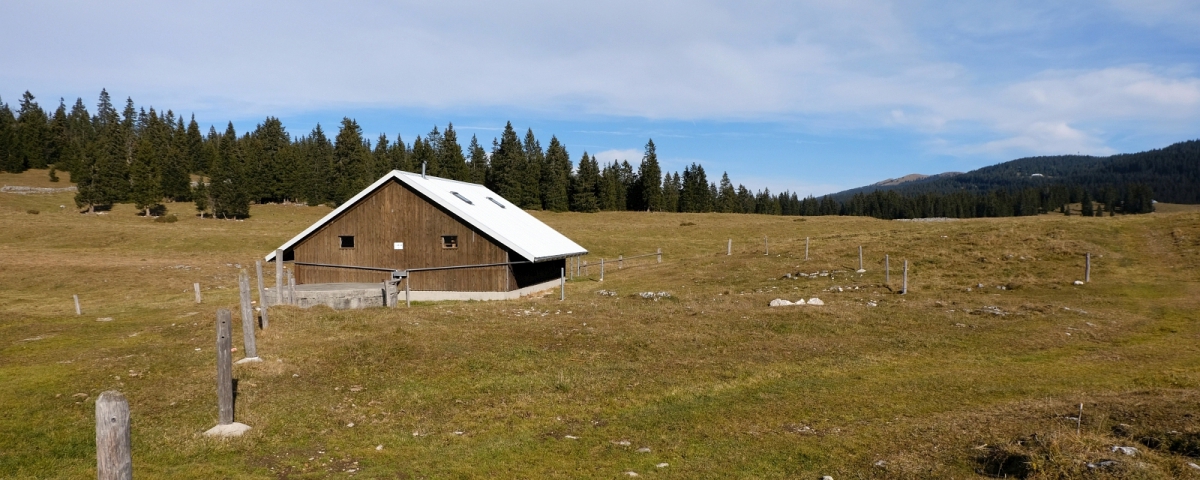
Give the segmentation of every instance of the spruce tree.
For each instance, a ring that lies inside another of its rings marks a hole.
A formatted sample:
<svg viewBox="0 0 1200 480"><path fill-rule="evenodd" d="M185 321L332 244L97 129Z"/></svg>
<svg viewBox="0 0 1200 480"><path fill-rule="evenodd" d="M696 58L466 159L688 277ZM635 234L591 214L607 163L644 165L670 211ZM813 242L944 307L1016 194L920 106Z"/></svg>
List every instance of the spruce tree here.
<svg viewBox="0 0 1200 480"><path fill-rule="evenodd" d="M373 177L377 179L382 177L391 171L391 146L386 133L380 133L372 153L373 163L375 169Z"/></svg>
<svg viewBox="0 0 1200 480"><path fill-rule="evenodd" d="M163 197L161 186L161 172L159 164L159 154L150 138L144 135L135 148L134 161L130 166L130 182L131 188L130 197L136 208L143 211L145 216L149 218L151 208L159 204Z"/></svg>
<svg viewBox="0 0 1200 480"><path fill-rule="evenodd" d="M182 116L176 120L174 126L170 126L172 122L164 122L169 126L169 140L166 149L162 173L162 195L172 201L186 201L190 199L191 189L191 181L189 173L191 164L186 151L186 128L183 123Z"/></svg>
<svg viewBox="0 0 1200 480"><path fill-rule="evenodd" d="M200 131L199 125L193 113L188 124L184 145L184 153L189 163L189 171L195 173L207 173L208 170L207 157L204 153L204 139Z"/></svg>
<svg viewBox="0 0 1200 480"><path fill-rule="evenodd" d="M27 90L22 97L17 119L17 144L16 153L18 157L11 165L19 170L9 170L18 172L31 168L47 168L47 160L48 128L46 114L37 103L34 96Z"/></svg>
<svg viewBox="0 0 1200 480"><path fill-rule="evenodd" d="M542 209L560 212L566 211L570 208L569 196L571 164L567 150L554 135L553 136L546 151L545 158L541 170L541 181L540 188L543 200Z"/></svg>
<svg viewBox="0 0 1200 480"><path fill-rule="evenodd" d="M370 153L368 148L364 143L361 129L355 120L345 117L342 122L334 147L334 166L332 182L335 186L334 201L339 204L348 200L376 179L370 177L374 170L370 163Z"/></svg>
<svg viewBox="0 0 1200 480"><path fill-rule="evenodd" d="M48 126L47 139L48 144L47 149L47 164L59 169L70 169L65 160L65 155L69 141L69 120L64 99L60 97L60 104L56 110Z"/></svg>
<svg viewBox="0 0 1200 480"><path fill-rule="evenodd" d="M413 143L411 156L413 164L413 173L419 173L423 172L429 176L437 176L436 172L438 164L435 151L429 145L422 137L418 135Z"/></svg>
<svg viewBox="0 0 1200 480"><path fill-rule="evenodd" d="M486 186L509 201L518 205L522 205L524 189L522 184L525 180L522 168L525 162L525 151L510 122L508 122L502 134L500 141L493 141L493 151L490 157L490 176L487 180Z"/></svg>
<svg viewBox="0 0 1200 480"><path fill-rule="evenodd" d="M469 167L471 174L470 181L479 184L484 184L487 180L487 175L490 168L488 154L478 142L476 136L472 134L471 142L468 148L469 152Z"/></svg>
<svg viewBox="0 0 1200 480"><path fill-rule="evenodd" d="M600 177L599 167L596 161L585 152L579 162L578 170L572 181L572 187L571 210L581 212L594 212L600 209L597 197L597 190Z"/></svg>
<svg viewBox="0 0 1200 480"><path fill-rule="evenodd" d="M522 187L521 206L526 209L542 209L542 203L540 187L541 175L541 167L545 160L543 151L531 128L529 128L525 137L523 147L524 155L519 169Z"/></svg>
<svg viewBox="0 0 1200 480"><path fill-rule="evenodd" d="M241 154L235 129L230 121L224 134L220 139L218 153L210 167L211 173L209 189L212 200L212 210L215 218L245 218L249 216L250 195L244 180Z"/></svg>
<svg viewBox="0 0 1200 480"><path fill-rule="evenodd" d="M398 134L390 152L391 165L391 169L411 172L415 171L413 166L411 149L402 141L402 136Z"/></svg>
<svg viewBox="0 0 1200 480"><path fill-rule="evenodd" d="M733 213L739 210L738 203L737 194L728 176L727 172L723 172L718 190L716 205L716 211L723 213Z"/></svg>
<svg viewBox="0 0 1200 480"><path fill-rule="evenodd" d="M205 212L210 208L211 200L206 180L202 176L197 182L191 193L191 197L201 218L205 218Z"/></svg>
<svg viewBox="0 0 1200 480"><path fill-rule="evenodd" d="M471 173L469 169L461 146L457 140L457 135L451 122L441 137L441 143L438 149L438 163L441 170L440 173L442 177L462 181L471 181Z"/></svg>
<svg viewBox="0 0 1200 480"><path fill-rule="evenodd" d="M663 211L663 194L660 182L662 174L657 158L654 144L651 138L645 146L645 152L638 172L639 192L641 196L641 207L649 211Z"/></svg>
<svg viewBox="0 0 1200 480"><path fill-rule="evenodd" d="M334 189L331 180L334 168L333 147L318 122L309 136L310 145L307 150L309 167L311 174L307 181L307 185L305 197L309 205L319 205L332 201Z"/></svg>
<svg viewBox="0 0 1200 480"><path fill-rule="evenodd" d="M15 149L16 127L16 120L9 106L0 101L0 171L15 172L19 170Z"/></svg>
<svg viewBox="0 0 1200 480"><path fill-rule="evenodd" d="M1092 198L1089 192L1085 190L1083 193L1081 203L1081 212L1082 216L1089 217L1094 216L1094 207L1093 203Z"/></svg>
<svg viewBox="0 0 1200 480"><path fill-rule="evenodd" d="M664 176L662 185L663 199L663 211L670 212L678 212L680 195L679 182L680 181L678 172L667 172Z"/></svg>

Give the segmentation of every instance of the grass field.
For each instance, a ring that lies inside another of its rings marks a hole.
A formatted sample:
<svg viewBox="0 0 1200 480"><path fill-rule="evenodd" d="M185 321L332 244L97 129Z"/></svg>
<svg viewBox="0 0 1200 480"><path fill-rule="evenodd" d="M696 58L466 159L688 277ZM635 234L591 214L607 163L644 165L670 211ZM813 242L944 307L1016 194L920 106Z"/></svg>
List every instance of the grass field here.
<svg viewBox="0 0 1200 480"><path fill-rule="evenodd" d="M0 476L8 478L94 478L94 400L100 392L115 388L130 398L135 475L148 478L626 478L630 471L647 478L932 478L1200 478L1200 412L1200 211L1183 207L1143 216L1090 218L1055 216L937 222L902 222L840 217L621 213L534 213L591 251L591 262L664 249L661 265L651 257L626 262L626 268L571 281L561 303L557 293L518 301L416 304L411 308L344 311L273 308L270 328L257 334L262 363L236 366L236 419L253 427L243 438L216 441L201 434L216 423L214 324L216 308L236 308L236 274L329 211L326 207L255 205L246 221L198 219L187 204L169 206L178 223L155 223L122 204L103 215L79 215L68 194L0 196ZM44 186L44 170L0 176L0 184ZM826 305L769 308L770 299L814 298ZM1085 252L1093 255L1092 283L1079 287ZM903 260L910 261L909 294L897 295ZM856 274L858 245L863 245L867 273ZM891 285L884 283L883 254L891 255ZM204 304L193 303L192 282L202 283ZM647 301L637 293L668 292L671 297ZM80 296L84 315L75 316L71 294ZM1134 446L1134 457L1111 451L1113 446ZM830 276L783 278L797 273L832 272ZM734 239L733 256L724 255L727 238ZM810 259L804 260L805 237L811 237Z"/></svg>

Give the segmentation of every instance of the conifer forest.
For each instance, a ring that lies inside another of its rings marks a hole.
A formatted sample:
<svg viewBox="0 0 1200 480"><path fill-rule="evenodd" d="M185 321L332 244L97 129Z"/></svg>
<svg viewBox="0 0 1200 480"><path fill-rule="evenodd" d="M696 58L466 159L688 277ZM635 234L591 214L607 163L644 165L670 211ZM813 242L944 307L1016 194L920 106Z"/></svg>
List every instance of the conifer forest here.
<svg viewBox="0 0 1200 480"><path fill-rule="evenodd" d="M0 171L16 172L48 168L52 182L65 173L78 188L74 203L83 213L106 209L117 203L133 203L142 215L193 213L216 218L247 218L251 204L292 202L337 205L393 169L482 184L525 209L588 212L607 210L746 213L777 215L852 215L891 219L934 217L961 218L1019 216L1053 212L1072 213L1067 204L1080 204L1083 216L1143 213L1153 211L1154 181L1131 183L1114 176L1091 178L1085 183L1050 180L1037 185L1018 184L982 189L963 188L937 191L902 191L878 189L846 196L802 197L792 192L753 191L740 184L735 187L726 173L713 182L702 165L692 163L679 172L662 171L653 140L646 142L644 154L636 166L626 161L605 163L583 151L573 161L567 147L553 134L545 145L530 128L522 135L509 122L498 139L460 139L452 123L407 141L400 136L367 138L357 121L345 117L333 132L318 124L308 133L293 137L278 118L268 117L252 131L238 133L230 121L222 131L211 125L205 132L194 117L137 106L130 97L119 108L103 89L92 112L81 98L69 107L62 99L51 114L27 91L14 108L0 100Z"/></svg>

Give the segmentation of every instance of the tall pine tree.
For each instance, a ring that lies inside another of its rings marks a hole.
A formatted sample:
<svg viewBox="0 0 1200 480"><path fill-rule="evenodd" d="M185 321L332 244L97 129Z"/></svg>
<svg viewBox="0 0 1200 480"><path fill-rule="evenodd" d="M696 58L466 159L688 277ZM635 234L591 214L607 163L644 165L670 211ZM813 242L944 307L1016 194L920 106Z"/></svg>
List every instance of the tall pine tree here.
<svg viewBox="0 0 1200 480"><path fill-rule="evenodd" d="M645 146L645 152L638 170L639 187L638 189L641 196L641 207L649 211L663 211L663 193L660 181L662 174L661 169L657 160L655 146L651 138Z"/></svg>
<svg viewBox="0 0 1200 480"><path fill-rule="evenodd" d="M553 135L546 152L541 170L541 177L540 188L542 195L542 209L560 212L567 211L570 206L569 200L570 174L572 167L567 150L556 137Z"/></svg>

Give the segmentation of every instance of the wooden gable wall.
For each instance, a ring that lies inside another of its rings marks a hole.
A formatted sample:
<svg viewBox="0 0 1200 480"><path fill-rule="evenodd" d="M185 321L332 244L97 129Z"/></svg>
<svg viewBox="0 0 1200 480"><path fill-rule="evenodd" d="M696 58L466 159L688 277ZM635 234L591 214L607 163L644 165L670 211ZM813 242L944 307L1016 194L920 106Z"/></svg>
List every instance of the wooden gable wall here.
<svg viewBox="0 0 1200 480"><path fill-rule="evenodd" d="M510 261L507 249L480 233L398 181L390 181L293 247L294 260L298 262L400 269L497 263ZM411 288L417 290L481 291L506 291L518 288L517 281L508 266L413 273ZM327 283L380 282L391 275L387 272L296 265L297 283ZM442 246L442 235L458 235L458 249L447 249ZM354 236L354 248L341 248L340 236ZM403 250L393 249L396 242L403 242ZM523 260L513 253L511 261Z"/></svg>

